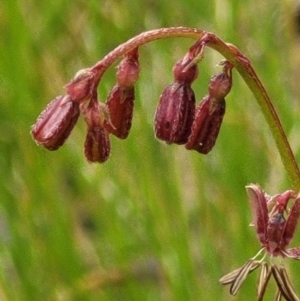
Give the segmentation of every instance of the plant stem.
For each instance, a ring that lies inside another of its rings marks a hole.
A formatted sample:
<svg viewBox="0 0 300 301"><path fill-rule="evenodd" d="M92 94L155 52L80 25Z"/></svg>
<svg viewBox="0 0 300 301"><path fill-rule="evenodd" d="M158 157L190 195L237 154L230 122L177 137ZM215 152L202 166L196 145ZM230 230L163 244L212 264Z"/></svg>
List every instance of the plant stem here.
<svg viewBox="0 0 300 301"><path fill-rule="evenodd" d="M91 68L96 74L95 84L98 85L104 73L120 56L137 47L155 40L174 37L180 37L198 39L205 38L206 45L217 51L225 57L237 70L244 80L255 97L260 107L267 122L273 137L292 186L294 190L300 191L300 171L282 125L274 107L265 89L254 70L250 62L235 46L225 43L213 34L197 29L185 27L171 27L169 28L164 28L148 31L134 37L117 47Z"/></svg>

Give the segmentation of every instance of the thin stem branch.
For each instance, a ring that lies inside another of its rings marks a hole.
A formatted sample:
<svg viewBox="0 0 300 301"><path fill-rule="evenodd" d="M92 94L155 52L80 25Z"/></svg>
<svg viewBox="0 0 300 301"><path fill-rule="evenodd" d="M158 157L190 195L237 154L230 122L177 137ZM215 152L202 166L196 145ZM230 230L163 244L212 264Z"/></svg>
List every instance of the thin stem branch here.
<svg viewBox="0 0 300 301"><path fill-rule="evenodd" d="M279 118L269 97L265 89L254 70L250 62L235 46L225 43L213 34L197 29L185 27L171 27L169 28L164 28L148 31L134 37L117 47L91 68L96 75L96 86L97 86L106 70L122 55L135 48L155 40L174 37L179 37L190 38L198 40L204 37L206 40L206 45L221 53L237 70L244 80L255 97L260 107L267 122L281 157L283 163L293 188L298 191L300 190L300 172L293 153Z"/></svg>
<svg viewBox="0 0 300 301"><path fill-rule="evenodd" d="M198 29L186 27L170 27L168 28L162 28L144 32L130 39L117 47L109 53L100 61L95 64L92 68L92 70L97 72L97 79L100 81L103 75L108 68L121 56L137 47L156 40L161 39L176 37L180 37L196 39L196 40L202 38L206 32Z"/></svg>

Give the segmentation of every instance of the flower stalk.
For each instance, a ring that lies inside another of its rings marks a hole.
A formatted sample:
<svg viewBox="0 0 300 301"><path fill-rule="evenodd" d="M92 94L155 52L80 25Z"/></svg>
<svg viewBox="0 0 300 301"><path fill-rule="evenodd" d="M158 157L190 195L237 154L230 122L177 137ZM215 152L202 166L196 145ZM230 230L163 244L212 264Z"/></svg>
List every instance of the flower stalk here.
<svg viewBox="0 0 300 301"><path fill-rule="evenodd" d="M120 57L147 43L160 39L180 37L201 40L202 44L211 48L217 51L225 57L236 69L242 77L253 94L259 105L266 120L279 152L285 169L294 190L300 190L300 172L293 153L277 113L265 89L253 68L249 59L242 54L237 47L224 42L215 35L199 29L184 27L171 27L152 30L142 33L130 39L126 42L121 44L109 53L92 67L84 70L84 78L78 83L79 88L74 86L74 80L70 89L70 84L66 86L70 93L74 97L73 101L81 100L88 95L93 95L98 86L103 75L108 68ZM202 51L199 56L194 58L196 64L202 57ZM90 89L87 89L88 82Z"/></svg>
<svg viewBox="0 0 300 301"><path fill-rule="evenodd" d="M121 44L93 66L92 70L96 72L96 79L98 83L107 69L121 56L137 47L150 42L160 39L179 37L195 39L202 39L205 37L207 46L217 51L225 57L237 70L253 94L261 109L275 142L281 157L282 162L286 171L292 186L294 190L300 190L300 172L293 153L278 115L265 89L253 68L249 59L242 54L237 47L226 43L213 34L198 29L185 27L170 27L145 32Z"/></svg>
<svg viewBox="0 0 300 301"><path fill-rule="evenodd" d="M195 150L203 154L210 152L214 145L218 136L225 111L225 97L230 92L232 85L232 68L236 69L250 89L259 105L271 132L293 189L271 197L267 196L258 185L252 184L246 187L254 218L253 224L256 229L258 239L262 247L257 256L248 260L241 268L237 269L221 278L220 282L225 285L230 284L230 293L235 296L248 274L260 267L257 292L258 300L262 300L269 280L273 276L279 289L275 300L280 300L281 296L288 300L299 300L290 282L283 264L279 267L272 263L270 265L263 260L267 253L271 258L278 256L300 260L300 247L286 249L292 239L300 217L300 171L278 115L264 87L253 68L251 62L233 45L224 42L215 35L198 29L183 27L171 27L148 31L134 37L117 47L93 66L79 71L66 86L66 94L55 98L40 115L32 129L31 134L37 143L50 150L55 150L61 147L70 134L81 113L87 125L87 133L84 147L85 155L89 162L104 163L110 157L110 134L122 139L127 139L132 123L135 96L134 85L139 77L139 46L160 39L180 37L197 40L182 59L177 62L173 69L173 82L167 86L162 94L156 111L154 128L156 137L168 143L184 144L187 150ZM208 94L203 98L198 106L195 105L195 96L191 85L198 77L198 63L203 59L205 47L210 47L224 56L223 71L211 78L208 88ZM123 57L116 73L117 82L110 92L105 104L99 101L97 92L98 86L105 72L119 57ZM265 256L259 261L255 258L265 251ZM295 200L293 206L288 208L289 199Z"/></svg>

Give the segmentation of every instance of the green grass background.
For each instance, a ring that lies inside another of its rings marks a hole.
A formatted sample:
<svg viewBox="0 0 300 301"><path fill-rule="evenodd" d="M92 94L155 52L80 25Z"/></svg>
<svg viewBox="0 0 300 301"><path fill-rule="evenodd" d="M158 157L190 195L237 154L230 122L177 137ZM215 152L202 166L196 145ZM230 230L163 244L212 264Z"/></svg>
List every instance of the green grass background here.
<svg viewBox="0 0 300 301"><path fill-rule="evenodd" d="M227 99L227 110L219 138L212 152L205 156L176 145L167 145L155 139L153 132L153 118L159 97L165 86L172 81L172 66L188 49L194 41L180 38L154 42L140 48L141 75L136 87L137 96L132 130L129 138L123 141L113 139L111 159L103 165L88 164L82 154L86 128L81 118L65 145L55 153L36 146L29 133L31 125L49 101L64 92L63 87L79 69L91 66L116 46L142 31L171 26L190 26L213 32L226 41L236 45L248 56L274 102L299 162L300 131L299 96L300 40L295 28L296 3L287 0L249 1L227 0L147 0L71 1L5 0L0 2L0 282L0 300L36 301L97 300L193 301L200 300L255 300L257 272L250 275L235 299L229 296L228 287L223 287L217 282L221 276L240 266L260 249L253 228L248 226L252 218L244 187L250 183L259 183L270 195L291 188L272 139L257 103L235 70L234 85ZM220 55L208 48L200 65L200 76L193 85L198 101L206 94L209 78L221 69L215 65L221 60ZM99 86L99 93L103 102L115 81L115 68L110 68ZM300 264L288 264L295 288L300 292ZM271 300L275 292L275 285L271 281L265 300ZM299 245L299 231L292 245Z"/></svg>

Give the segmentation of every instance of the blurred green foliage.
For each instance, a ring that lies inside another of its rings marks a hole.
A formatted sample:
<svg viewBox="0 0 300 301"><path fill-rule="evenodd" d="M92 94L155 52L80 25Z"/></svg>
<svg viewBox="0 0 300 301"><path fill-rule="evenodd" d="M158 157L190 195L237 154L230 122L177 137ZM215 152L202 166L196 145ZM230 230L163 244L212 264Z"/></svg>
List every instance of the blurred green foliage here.
<svg viewBox="0 0 300 301"><path fill-rule="evenodd" d="M299 54L300 40L295 31L294 22L296 8L293 1L168 0L52 1L22 0L0 2L0 151L0 300L150 300L194 301L199 300L230 300L229 291L217 282L222 275L240 266L260 249L253 228L249 227L251 216L244 186L250 183L258 183L271 195L289 188L287 178L266 124L253 97L235 71L233 90L227 98L227 110L216 146L206 157L176 145L167 145L156 140L153 133L153 117L160 93L172 80L172 65L186 53L193 41L182 39L172 39L154 42L140 48L141 76L136 88L137 94L132 132L125 142L113 138L111 159L103 165L92 165L86 162L83 155L85 124L80 120L66 144L58 152L50 152L36 146L30 136L30 127L46 104L57 95L64 93L63 87L78 70L92 65L120 43L143 31L167 26L190 26L213 32L223 39L236 45L248 56L274 102L297 156L300 161L299 144ZM199 101L206 93L209 77L221 70L216 65L222 58L209 48L200 66L200 77L193 86ZM255 300L256 275L252 274L239 292L239 300ZM98 89L103 101L115 81L114 68L110 68ZM298 265L289 268L295 287L300 292ZM265 300L275 294L275 285L271 283ZM298 232L294 245L300 242Z"/></svg>

